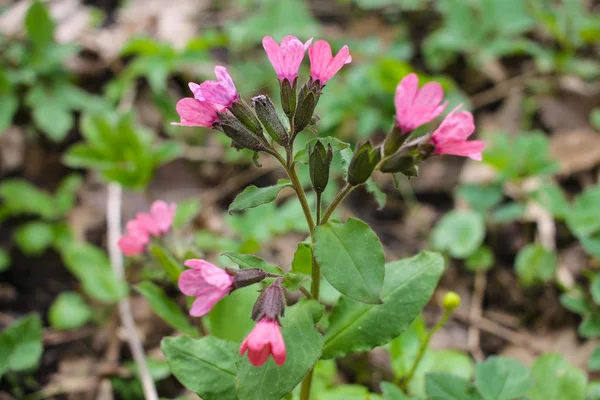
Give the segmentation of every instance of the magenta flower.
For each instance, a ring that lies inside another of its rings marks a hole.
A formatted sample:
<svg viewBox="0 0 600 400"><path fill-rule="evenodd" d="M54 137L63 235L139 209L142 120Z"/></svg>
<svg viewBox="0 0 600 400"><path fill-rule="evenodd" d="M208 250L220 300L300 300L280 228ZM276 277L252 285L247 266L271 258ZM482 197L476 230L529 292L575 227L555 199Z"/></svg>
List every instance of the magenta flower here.
<svg viewBox="0 0 600 400"><path fill-rule="evenodd" d="M176 204L173 203L169 204L162 200L158 200L153 202L151 206L151 216L153 221L154 221L159 232L163 234L168 232L171 228L175 214L176 210Z"/></svg>
<svg viewBox="0 0 600 400"><path fill-rule="evenodd" d="M231 291L233 284L233 277L229 275L226 271L204 260L194 259L186 260L184 265L192 268L181 273L178 283L179 288L184 295L197 297L194 301L189 314L195 317L200 317L210 312L214 305Z"/></svg>
<svg viewBox="0 0 600 400"><path fill-rule="evenodd" d="M180 123L172 122L171 125L186 126L198 126L212 128L213 124L218 121L218 117L217 113L219 110L219 106L204 100L199 100L192 98L185 98L178 101L176 106L176 110L180 117Z"/></svg>
<svg viewBox="0 0 600 400"><path fill-rule="evenodd" d="M403 133L408 133L420 126L431 121L441 114L448 103L440 104L444 96L443 90L440 84L435 82L426 83L419 91L419 82L416 74L412 73L403 78L396 88L395 98L396 118L397 124Z"/></svg>
<svg viewBox="0 0 600 400"><path fill-rule="evenodd" d="M303 44L296 36L286 36L281 42L279 46L276 41L268 35L263 38L263 46L274 69L281 81L287 79L291 84L297 77L298 71L306 50L312 42L312 38Z"/></svg>
<svg viewBox="0 0 600 400"><path fill-rule="evenodd" d="M118 242L118 245L122 252L127 256L134 256L142 253L147 245L150 241L149 233L141 222L136 219L134 219L127 222L126 227L126 234L121 237Z"/></svg>
<svg viewBox="0 0 600 400"><path fill-rule="evenodd" d="M222 66L215 66L214 71L218 81L213 81L207 80L198 85L192 82L189 86L197 100L205 100L222 107L229 107L231 104L239 99L239 95L233 82L233 81L226 68Z"/></svg>
<svg viewBox="0 0 600 400"><path fill-rule="evenodd" d="M432 134L430 141L435 147L435 154L448 154L468 157L472 159L480 161L482 157L481 153L485 146L484 142L477 140L467 141L467 138L474 132L475 128L473 115L467 111L455 112L462 106L460 105L447 115L439 126Z"/></svg>
<svg viewBox="0 0 600 400"><path fill-rule="evenodd" d="M349 52L348 46L343 46L341 50L333 58L331 47L328 42L321 40L317 41L308 49L311 66L311 76L314 81L318 80L322 86L335 75L343 66L343 65L351 62L352 58Z"/></svg>
<svg viewBox="0 0 600 400"><path fill-rule="evenodd" d="M277 320L271 319L267 317L263 317L256 325L249 335L243 341L240 348L240 356L248 351L248 360L255 366L260 366L267 362L269 355L272 355L276 364L280 366L284 364L286 360L286 352L285 343Z"/></svg>

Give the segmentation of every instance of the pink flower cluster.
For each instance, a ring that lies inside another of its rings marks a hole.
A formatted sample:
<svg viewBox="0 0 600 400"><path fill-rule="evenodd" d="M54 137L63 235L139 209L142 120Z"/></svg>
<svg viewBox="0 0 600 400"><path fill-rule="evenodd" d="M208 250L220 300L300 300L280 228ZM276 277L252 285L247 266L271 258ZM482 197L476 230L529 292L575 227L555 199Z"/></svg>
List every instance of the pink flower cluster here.
<svg viewBox="0 0 600 400"><path fill-rule="evenodd" d="M338 72L344 64L350 63L352 59L348 47L344 46L334 58L331 47L326 41L320 40L311 45L312 39L304 43L294 36L287 36L282 40L280 46L273 38L266 36L263 40L263 46L272 65L280 81L287 80L293 82L297 77L300 65L308 48L311 65L311 78L322 86ZM181 121L172 125L212 127L219 120L218 113L240 99L239 95L231 77L225 67L216 65L215 70L217 81L206 81L200 84L190 82L189 87L195 98L184 98L177 103L176 108Z"/></svg>
<svg viewBox="0 0 600 400"><path fill-rule="evenodd" d="M178 283L179 288L184 295L196 297L189 314L195 317L200 317L206 314L224 297L231 292L234 286L234 278L226 271L204 260L190 259L183 264L191 268L183 272L180 276ZM243 342L240 348L241 356L247 351L249 360L255 366L263 365L268 359L269 355L272 355L277 365L283 365L286 358L286 348L280 329L278 321L264 316L256 325L253 330Z"/></svg>
<svg viewBox="0 0 600 400"><path fill-rule="evenodd" d="M396 123L402 134L407 134L438 117L448 104L442 102L444 95L443 90L440 84L433 82L428 83L419 89L418 75L412 73L403 78L396 88L395 100L396 116ZM481 160L481 153L486 145L479 140L467 141L468 137L475 131L473 115L467 111L456 112L460 106L447 115L438 128L432 133L430 143L435 147L434 154L449 154L469 157L476 160Z"/></svg>
<svg viewBox="0 0 600 400"><path fill-rule="evenodd" d="M171 227L175 213L176 208L176 204L169 204L160 200L156 200L151 206L150 214L142 213L138 213L135 219L128 221L126 225L126 234L119 239L118 245L122 252L127 256L135 256L144 252L146 247L150 241L150 236L158 237L168 232Z"/></svg>

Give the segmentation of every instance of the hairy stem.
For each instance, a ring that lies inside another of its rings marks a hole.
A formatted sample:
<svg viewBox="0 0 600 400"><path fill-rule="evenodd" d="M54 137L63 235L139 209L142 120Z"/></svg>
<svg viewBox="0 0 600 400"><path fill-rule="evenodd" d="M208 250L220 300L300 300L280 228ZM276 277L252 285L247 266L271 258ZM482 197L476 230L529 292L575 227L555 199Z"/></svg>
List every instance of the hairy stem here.
<svg viewBox="0 0 600 400"><path fill-rule="evenodd" d="M320 192L316 192L316 224L317 226L320 225L321 217L321 211L322 203L321 199L322 193Z"/></svg>
<svg viewBox="0 0 600 400"><path fill-rule="evenodd" d="M327 208L319 224L326 224L331 215L348 194L352 192L356 186L352 186L347 183L342 189L336 196L332 202Z"/></svg>
<svg viewBox="0 0 600 400"><path fill-rule="evenodd" d="M413 377L416 370L428 347L430 341L433 336L447 321L452 312L453 311L446 309L442 317L438 322L427 334L425 338L418 351L417 356L409 372L404 380L401 385L401 389L406 392L408 386Z"/></svg>

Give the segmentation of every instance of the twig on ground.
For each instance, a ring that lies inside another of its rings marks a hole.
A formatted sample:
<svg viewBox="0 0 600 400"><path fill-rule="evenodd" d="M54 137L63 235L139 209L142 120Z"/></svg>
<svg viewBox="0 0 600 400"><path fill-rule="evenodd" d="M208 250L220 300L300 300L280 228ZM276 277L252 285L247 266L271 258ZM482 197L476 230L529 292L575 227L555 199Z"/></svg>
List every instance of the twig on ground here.
<svg viewBox="0 0 600 400"><path fill-rule="evenodd" d="M137 368L146 400L158 400L158 395L146 361L142 344L137 334L135 324L132 313L129 298L125 297L119 303L119 310L121 321L124 327L128 343ZM112 267L116 275L121 279L125 279L125 275L123 259L122 255L118 246L118 239L121 233L121 195L122 189L120 185L116 183L109 183L108 188L107 211L108 245L109 255Z"/></svg>
<svg viewBox="0 0 600 400"><path fill-rule="evenodd" d="M481 319L482 315L482 311L483 299L487 282L486 271L477 271L475 275L473 293L471 298L471 302L469 314L470 321ZM470 324L468 331L468 337L467 341L469 350L474 358L479 361L481 361L486 358L480 347L480 334L479 329L475 324Z"/></svg>

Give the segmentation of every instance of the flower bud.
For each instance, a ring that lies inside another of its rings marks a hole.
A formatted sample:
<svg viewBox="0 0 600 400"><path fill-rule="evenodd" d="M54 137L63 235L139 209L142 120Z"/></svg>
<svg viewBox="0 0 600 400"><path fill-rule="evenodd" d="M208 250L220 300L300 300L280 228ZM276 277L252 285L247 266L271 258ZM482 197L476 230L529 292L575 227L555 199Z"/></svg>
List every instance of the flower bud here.
<svg viewBox="0 0 600 400"><path fill-rule="evenodd" d="M297 77L292 83L287 79L283 79L280 83L280 96L281 100L282 108L284 112L291 121L294 115L296 110L297 96Z"/></svg>
<svg viewBox="0 0 600 400"><path fill-rule="evenodd" d="M231 291L247 286L257 283L263 280L267 277L267 273L263 270L258 268L238 269L240 270L226 268L226 272L233 277L233 282L232 286Z"/></svg>
<svg viewBox="0 0 600 400"><path fill-rule="evenodd" d="M265 128L271 138L280 145L285 146L288 141L288 134L286 129L280 119L270 98L264 95L260 95L252 98L252 103L258 117L258 118Z"/></svg>
<svg viewBox="0 0 600 400"><path fill-rule="evenodd" d="M229 110L226 109L219 113L219 121L214 124L215 128L222 130L233 142L234 147L241 149L249 149L255 151L262 151L266 148L263 142L234 116Z"/></svg>
<svg viewBox="0 0 600 400"><path fill-rule="evenodd" d="M388 157L383 160L381 164L380 171L386 173L401 173L408 177L414 177L418 176L417 158L405 152L399 152Z"/></svg>
<svg viewBox="0 0 600 400"><path fill-rule="evenodd" d="M409 135L407 134L403 134L398 126L395 123L394 125L386 137L384 141L383 148L383 153L384 157L392 154L398 151Z"/></svg>
<svg viewBox="0 0 600 400"><path fill-rule="evenodd" d="M350 185L354 186L362 184L369 178L378 162L380 161L381 157L379 148L373 149L371 144L368 141L358 146L348 168L348 175L347 180Z"/></svg>
<svg viewBox="0 0 600 400"><path fill-rule="evenodd" d="M285 303L284 291L282 286L283 278L277 278L272 284L262 291L253 308L251 318L256 321L260 320L264 317L274 320L284 315Z"/></svg>
<svg viewBox="0 0 600 400"><path fill-rule="evenodd" d="M232 103L229 109L232 113L245 127L256 135L261 141L265 141L260 123L250 107L245 101L240 99L240 100Z"/></svg>
<svg viewBox="0 0 600 400"><path fill-rule="evenodd" d="M460 306L460 302L461 302L460 296L456 293L452 291L446 293L443 299L443 307L446 311L451 312Z"/></svg>
<svg viewBox="0 0 600 400"><path fill-rule="evenodd" d="M309 80L301 89L298 98L298 103L295 115L294 116L294 133L300 132L310 124L313 117L314 111L318 102L321 90L320 85Z"/></svg>
<svg viewBox="0 0 600 400"><path fill-rule="evenodd" d="M330 166L333 156L333 152L331 144L329 144L327 150L325 148L321 142L317 140L316 144L311 149L310 145L308 150L309 154L309 172L314 191L319 194L324 191L328 183L330 171Z"/></svg>

